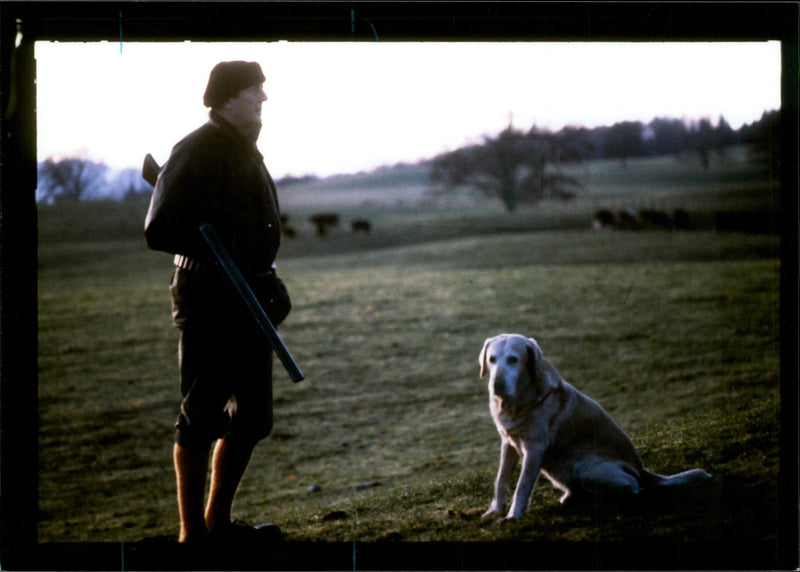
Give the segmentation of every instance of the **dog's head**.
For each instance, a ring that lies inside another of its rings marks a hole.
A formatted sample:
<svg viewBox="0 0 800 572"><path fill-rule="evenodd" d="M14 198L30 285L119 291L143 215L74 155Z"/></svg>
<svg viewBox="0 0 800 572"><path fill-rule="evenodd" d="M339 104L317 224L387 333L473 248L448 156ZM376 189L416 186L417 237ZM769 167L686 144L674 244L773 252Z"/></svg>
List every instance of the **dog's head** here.
<svg viewBox="0 0 800 572"><path fill-rule="evenodd" d="M489 373L489 391L491 396L500 398L504 402L519 402L527 398L540 399L553 389L557 388L560 381L560 376L554 366L545 359L537 342L532 338L516 334L502 334L485 340L484 344L479 356L480 372L481 379Z"/></svg>

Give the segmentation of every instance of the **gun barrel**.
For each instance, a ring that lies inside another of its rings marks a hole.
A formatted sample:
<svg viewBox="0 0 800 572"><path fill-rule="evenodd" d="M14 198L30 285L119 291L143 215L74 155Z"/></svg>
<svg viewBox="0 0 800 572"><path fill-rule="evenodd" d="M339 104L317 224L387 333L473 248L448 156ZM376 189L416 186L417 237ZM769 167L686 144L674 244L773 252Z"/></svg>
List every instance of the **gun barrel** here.
<svg viewBox="0 0 800 572"><path fill-rule="evenodd" d="M215 230L210 224L202 223L199 229L231 281L270 343L292 380L296 383L304 379L304 375L280 337L271 321L227 251Z"/></svg>

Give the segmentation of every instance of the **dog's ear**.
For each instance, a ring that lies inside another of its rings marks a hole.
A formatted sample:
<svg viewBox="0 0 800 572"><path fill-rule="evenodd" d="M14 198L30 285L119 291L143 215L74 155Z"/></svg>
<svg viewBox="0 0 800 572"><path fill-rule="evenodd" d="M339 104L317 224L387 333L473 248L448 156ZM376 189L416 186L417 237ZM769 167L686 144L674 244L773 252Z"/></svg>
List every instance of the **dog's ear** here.
<svg viewBox="0 0 800 572"><path fill-rule="evenodd" d="M484 342L482 349L479 355L479 360L480 370L479 377L483 378L486 372L486 357L487 349L490 344L494 338L487 338Z"/></svg>
<svg viewBox="0 0 800 572"><path fill-rule="evenodd" d="M538 378L538 362L542 355L537 343L533 338L529 338L526 345L527 359L525 366L528 376L534 383Z"/></svg>
<svg viewBox="0 0 800 572"><path fill-rule="evenodd" d="M539 391L544 392L558 387L561 377L559 373L553 365L545 358L538 344L533 338L529 338L527 345L527 358L526 366L527 372L530 378Z"/></svg>

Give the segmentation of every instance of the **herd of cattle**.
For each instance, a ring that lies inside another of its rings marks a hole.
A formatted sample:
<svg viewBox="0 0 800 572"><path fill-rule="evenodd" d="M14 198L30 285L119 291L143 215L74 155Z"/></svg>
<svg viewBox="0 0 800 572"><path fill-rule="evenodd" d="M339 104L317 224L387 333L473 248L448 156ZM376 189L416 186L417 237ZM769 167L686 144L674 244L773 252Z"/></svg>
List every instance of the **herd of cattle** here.
<svg viewBox="0 0 800 572"><path fill-rule="evenodd" d="M334 213L323 213L310 216L308 222L314 226L316 235L320 237L326 236L331 228L339 227L340 223L340 218L338 214ZM361 233L366 234L370 233L372 226L371 221L364 219L351 220L350 224L352 232L357 234ZM293 226L289 224L289 215L281 214L281 227L283 235L289 238L293 238L297 236L297 230Z"/></svg>
<svg viewBox="0 0 800 572"><path fill-rule="evenodd" d="M688 212L682 209L676 209L671 214L664 211L649 209L638 211L629 208L615 213L610 210L603 209L596 212L592 221L592 228L596 230L608 229L631 230L653 229L686 230L691 228L691 220ZM340 227L340 214L328 212L315 214L308 218L308 222L314 227L316 236L321 237L327 236L331 229ZM355 234L369 234L372 229L372 223L366 219L355 219L350 221L350 231ZM284 213L281 217L283 235L289 238L297 237L297 229L289 223L289 216Z"/></svg>
<svg viewBox="0 0 800 572"><path fill-rule="evenodd" d="M629 208L615 213L606 209L597 211L592 222L592 228L599 230L610 228L624 230L660 229L669 230L687 230L691 228L691 221L689 213L683 209L676 209L671 214L664 211L652 209L644 209L640 211Z"/></svg>

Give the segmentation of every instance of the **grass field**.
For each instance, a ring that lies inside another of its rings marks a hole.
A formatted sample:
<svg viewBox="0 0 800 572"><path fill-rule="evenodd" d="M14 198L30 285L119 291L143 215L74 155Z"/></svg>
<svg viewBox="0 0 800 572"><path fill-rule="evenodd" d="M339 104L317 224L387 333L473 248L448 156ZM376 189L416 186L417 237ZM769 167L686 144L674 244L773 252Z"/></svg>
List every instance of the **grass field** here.
<svg viewBox="0 0 800 572"><path fill-rule="evenodd" d="M281 205L299 223L300 236L283 244L278 268L292 294L295 309L280 331L308 379L296 385L280 370L275 379L275 430L258 448L237 497L235 516L251 522L278 522L290 542L586 542L649 541L772 545L777 541L779 424L779 237L774 233L722 233L712 229L715 210L777 210L772 186L741 161L714 162L713 175L680 161L681 177L673 164L661 159L581 167L585 193L570 204L545 204L510 215L483 200L433 200L413 177L383 189L372 181L326 188L323 181L285 192ZM172 460L172 425L178 404L177 333L170 325L167 285L171 273L169 256L148 251L140 234L145 204L116 203L43 208L40 213L39 288L40 542L134 542L178 533ZM489 416L485 381L478 379L477 356L484 338L507 330L534 336L567 380L603 404L630 435L648 467L664 474L700 466L714 475L712 482L684 490L678 497L634 507L596 507L584 511L562 509L550 484L537 487L529 513L517 524L502 527L479 517L489 504L500 440ZM588 229L592 211L605 205L617 208L628 202L638 207L687 208L703 223L694 231L595 232ZM348 218L369 217L374 232L356 237L343 227L321 240L302 221L316 208L329 208Z"/></svg>

